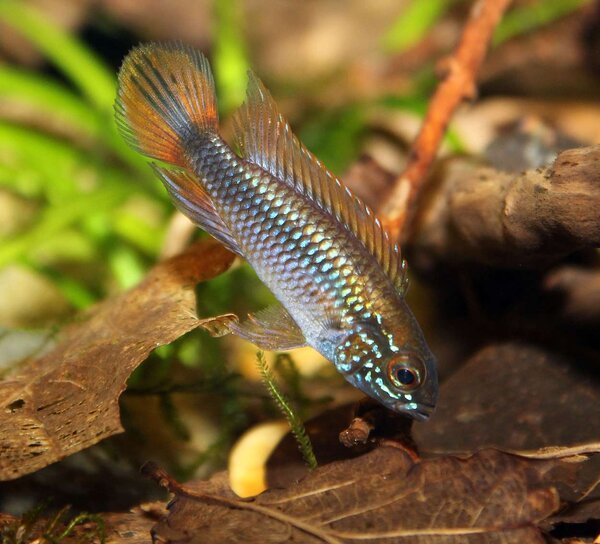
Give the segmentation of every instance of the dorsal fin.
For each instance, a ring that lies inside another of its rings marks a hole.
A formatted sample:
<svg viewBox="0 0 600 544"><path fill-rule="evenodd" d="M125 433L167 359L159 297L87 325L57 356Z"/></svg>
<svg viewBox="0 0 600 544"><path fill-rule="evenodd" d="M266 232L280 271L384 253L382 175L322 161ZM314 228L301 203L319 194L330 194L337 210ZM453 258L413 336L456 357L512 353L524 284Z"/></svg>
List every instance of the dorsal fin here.
<svg viewBox="0 0 600 544"><path fill-rule="evenodd" d="M273 99L263 83L250 71L246 101L234 115L234 128L236 142L245 159L255 164L303 193L354 233L357 238L377 260L387 275L401 293L405 293L406 281L405 267L398 246L390 241L389 236L368 206L350 192L299 140L293 133L288 123L279 112Z"/></svg>

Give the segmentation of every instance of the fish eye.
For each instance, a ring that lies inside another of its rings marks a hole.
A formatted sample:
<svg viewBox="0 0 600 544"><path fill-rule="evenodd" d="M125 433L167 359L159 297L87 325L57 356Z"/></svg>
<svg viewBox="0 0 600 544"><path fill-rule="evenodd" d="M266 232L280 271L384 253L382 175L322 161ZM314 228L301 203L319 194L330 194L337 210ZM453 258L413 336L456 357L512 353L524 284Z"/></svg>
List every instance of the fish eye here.
<svg viewBox="0 0 600 544"><path fill-rule="evenodd" d="M419 367L424 367L416 356L404 355L395 358L391 360L388 366L388 376L393 385L403 391L411 391L416 389L421 385L423 378L423 374Z"/></svg>

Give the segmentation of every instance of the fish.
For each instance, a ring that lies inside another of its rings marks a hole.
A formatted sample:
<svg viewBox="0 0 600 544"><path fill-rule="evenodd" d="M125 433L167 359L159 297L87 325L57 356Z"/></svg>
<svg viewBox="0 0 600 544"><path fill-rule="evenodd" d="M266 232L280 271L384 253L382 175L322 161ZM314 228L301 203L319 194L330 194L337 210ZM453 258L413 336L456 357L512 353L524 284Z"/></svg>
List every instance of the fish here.
<svg viewBox="0 0 600 544"><path fill-rule="evenodd" d="M200 51L181 43L151 43L137 46L125 58L119 72L115 116L119 132L132 148L148 158L178 210L234 253L246 260L279 303L227 325L230 331L265 350L282 351L309 345L330 361L348 382L392 411L425 421L435 409L438 392L436 361L405 298L408 283L405 259L374 213L316 158L296 137L263 83L249 70L245 101L233 116L233 147L220 136L215 84L208 60Z"/></svg>

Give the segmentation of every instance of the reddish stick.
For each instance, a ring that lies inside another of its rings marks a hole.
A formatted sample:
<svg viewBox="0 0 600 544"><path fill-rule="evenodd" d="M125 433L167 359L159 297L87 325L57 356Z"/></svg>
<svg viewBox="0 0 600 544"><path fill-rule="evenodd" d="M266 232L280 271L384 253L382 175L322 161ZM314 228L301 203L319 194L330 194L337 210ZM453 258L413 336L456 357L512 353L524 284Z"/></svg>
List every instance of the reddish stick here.
<svg viewBox="0 0 600 544"><path fill-rule="evenodd" d="M512 0L477 0L471 10L470 16L464 28L459 44L451 56L443 62L444 74L430 102L428 110L419 133L413 143L406 168L396 180L390 197L382 211L386 227L393 239L407 238L408 228L415 212L415 205L448 124L454 112L464 100L473 99L476 95L476 77L492 38L494 30Z"/></svg>

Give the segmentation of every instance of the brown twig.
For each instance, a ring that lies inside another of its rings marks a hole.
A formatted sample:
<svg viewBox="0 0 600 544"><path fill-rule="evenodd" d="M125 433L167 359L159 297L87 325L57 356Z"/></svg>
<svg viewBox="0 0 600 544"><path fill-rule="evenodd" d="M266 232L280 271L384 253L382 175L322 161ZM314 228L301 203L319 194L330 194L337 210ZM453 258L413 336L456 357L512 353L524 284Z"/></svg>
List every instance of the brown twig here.
<svg viewBox="0 0 600 544"><path fill-rule="evenodd" d="M424 183L425 177L432 163L451 117L462 101L474 98L476 94L476 77L496 27L512 0L477 0L472 8L469 19L465 26L457 48L450 57L443 62L443 78L430 102L428 110L420 131L413 144L407 166L396 180L394 188L382 214L386 219L386 227L394 239L407 236L407 228L412 218L416 202Z"/></svg>
<svg viewBox="0 0 600 544"><path fill-rule="evenodd" d="M360 445L366 444L372 431L373 431L375 427L372 421L370 421L362 417L355 417L352 421L348 428L342 431L339 435L339 440L345 447L350 448Z"/></svg>
<svg viewBox="0 0 600 544"><path fill-rule="evenodd" d="M411 437L412 419L406 416L387 410L375 401L366 397L355 406L355 416L349 426L339 434L339 440L346 448L360 448L368 444L386 445L400 448L404 450L416 461L418 457L416 445Z"/></svg>

